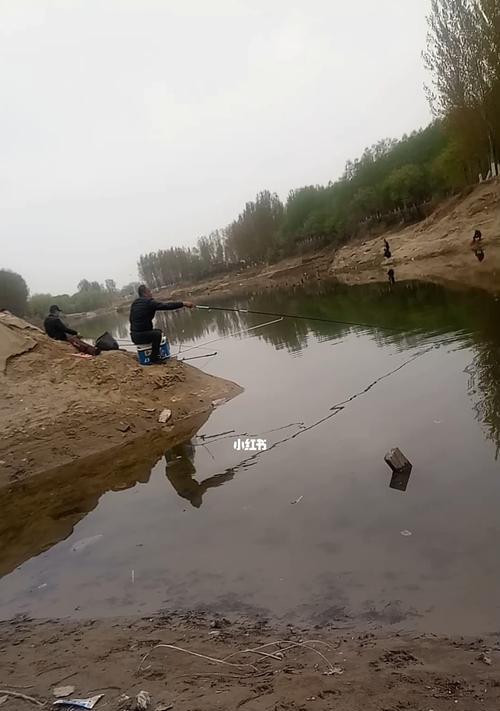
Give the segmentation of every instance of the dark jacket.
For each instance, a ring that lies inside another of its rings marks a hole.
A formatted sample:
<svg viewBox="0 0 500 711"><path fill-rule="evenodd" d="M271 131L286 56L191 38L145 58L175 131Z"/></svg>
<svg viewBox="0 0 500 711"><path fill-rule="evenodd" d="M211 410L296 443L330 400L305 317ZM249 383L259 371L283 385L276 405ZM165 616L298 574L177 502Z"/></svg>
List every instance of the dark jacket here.
<svg viewBox="0 0 500 711"><path fill-rule="evenodd" d="M136 332L149 331L153 329L153 319L157 310L169 310L178 309L183 307L183 302L159 302L151 298L137 297L131 305L130 312L130 328L131 332Z"/></svg>
<svg viewBox="0 0 500 711"><path fill-rule="evenodd" d="M48 336L54 339L63 341L67 340L67 335L77 335L78 332L66 326L60 318L55 314L49 314L44 321L44 327Z"/></svg>

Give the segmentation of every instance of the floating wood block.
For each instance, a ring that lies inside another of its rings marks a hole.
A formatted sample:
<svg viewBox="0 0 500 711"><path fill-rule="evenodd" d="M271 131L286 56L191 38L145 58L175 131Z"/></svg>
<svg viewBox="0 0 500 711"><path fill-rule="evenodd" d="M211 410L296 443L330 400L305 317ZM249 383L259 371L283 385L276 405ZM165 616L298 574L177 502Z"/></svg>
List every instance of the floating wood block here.
<svg viewBox="0 0 500 711"><path fill-rule="evenodd" d="M406 457L402 453L399 448L395 448L386 454L384 458L386 462L390 467L393 473L389 487L405 492L407 487L412 468L412 465Z"/></svg>
<svg viewBox="0 0 500 711"><path fill-rule="evenodd" d="M394 448L387 453L384 458L385 462L389 465L393 472L401 473L405 472L411 472L412 465L406 457L402 453L399 448Z"/></svg>

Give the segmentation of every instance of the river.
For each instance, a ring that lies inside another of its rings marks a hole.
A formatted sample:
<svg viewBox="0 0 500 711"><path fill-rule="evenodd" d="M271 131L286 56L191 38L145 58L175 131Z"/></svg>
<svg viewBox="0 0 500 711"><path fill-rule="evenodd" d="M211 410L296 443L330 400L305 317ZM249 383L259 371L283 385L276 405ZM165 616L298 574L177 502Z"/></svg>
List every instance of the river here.
<svg viewBox="0 0 500 711"><path fill-rule="evenodd" d="M0 582L0 615L27 614L36 617L83 617L148 614L161 610L212 610L220 613L270 616L295 623L374 626L391 624L399 628L443 632L478 633L498 630L500 597L499 551L500 447L500 302L488 295L414 283L352 287L306 287L216 302L218 306L237 307L368 324L355 326L309 320L198 310L158 314L157 319L168 332L173 355L192 359L191 364L240 384L245 392L215 410L195 437L167 452L119 485L102 492L67 524L39 508L26 517L26 527L39 516L53 534L51 543L22 556ZM78 324L82 335L93 338L108 329L124 343L128 337L127 314L113 314ZM391 474L383 455L398 446L414 465L406 487L391 488ZM267 449L244 449L253 440L263 440ZM4 534L3 555L16 543Z"/></svg>

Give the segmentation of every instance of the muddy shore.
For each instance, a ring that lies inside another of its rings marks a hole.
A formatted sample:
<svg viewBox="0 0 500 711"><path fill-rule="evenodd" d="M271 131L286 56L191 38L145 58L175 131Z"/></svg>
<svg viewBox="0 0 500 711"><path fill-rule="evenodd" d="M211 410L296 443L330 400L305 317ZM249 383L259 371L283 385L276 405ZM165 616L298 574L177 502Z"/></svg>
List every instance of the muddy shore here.
<svg viewBox="0 0 500 711"><path fill-rule="evenodd" d="M133 708L133 699L142 689L151 695L151 710L171 708L177 711L210 711L241 708L255 711L305 709L410 709L497 709L500 701L500 652L496 639L437 638L432 635L388 634L381 631L327 628L308 630L284 626L274 627L263 620L229 620L194 613L190 615L161 614L153 618L70 622L47 621L37 624L25 619L0 624L0 688L27 695L40 702L52 703L54 687L70 685L75 688L71 695L78 698L105 694L95 708L113 710ZM4 704L5 711L36 707L35 703L11 696ZM162 644L174 645L177 649L157 647Z"/></svg>

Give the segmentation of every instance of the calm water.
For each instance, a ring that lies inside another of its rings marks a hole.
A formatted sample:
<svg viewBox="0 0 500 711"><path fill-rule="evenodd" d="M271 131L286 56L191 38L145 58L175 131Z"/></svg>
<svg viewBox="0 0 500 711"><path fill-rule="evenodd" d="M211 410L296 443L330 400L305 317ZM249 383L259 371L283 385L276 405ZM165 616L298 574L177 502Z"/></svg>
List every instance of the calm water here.
<svg viewBox="0 0 500 711"><path fill-rule="evenodd" d="M163 314L158 318L168 330L173 352L205 356L191 362L209 372L236 381L245 388L244 393L215 411L194 437L167 453L148 443L107 465L90 463L59 474L53 482L36 482L5 498L0 529L0 615L85 616L147 613L162 609L209 609L224 613L261 613L293 621L365 625L391 623L401 627L442 632L482 633L500 630L500 467L500 302L482 294L453 292L431 286L398 284L394 290L381 286L281 292L224 304L385 325L394 331L287 319L236 336L231 334L274 319L219 311ZM390 487L391 476L383 455L397 445L415 465L405 492ZM84 335L97 336L105 329L127 339L127 315L115 315L78 326ZM267 441L267 452L236 451L233 440L259 436ZM187 351L219 337L223 340Z"/></svg>

